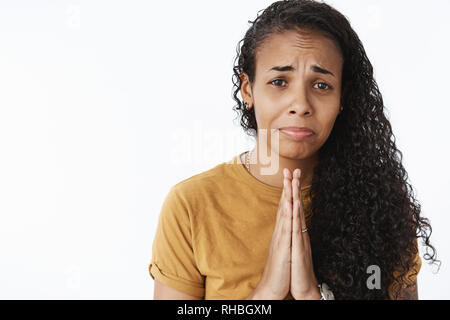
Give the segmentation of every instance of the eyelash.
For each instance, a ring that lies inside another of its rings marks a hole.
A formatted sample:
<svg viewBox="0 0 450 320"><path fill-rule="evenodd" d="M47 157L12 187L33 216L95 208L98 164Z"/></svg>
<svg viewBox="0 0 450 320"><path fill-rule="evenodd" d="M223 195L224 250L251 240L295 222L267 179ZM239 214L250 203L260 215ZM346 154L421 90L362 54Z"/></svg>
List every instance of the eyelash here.
<svg viewBox="0 0 450 320"><path fill-rule="evenodd" d="M319 90L325 91L333 89L333 87L324 82L318 82L315 84L325 84L327 87L327 89L321 89ZM287 82L283 79L275 79L271 81L270 84L273 84L274 81L282 81ZM277 87L280 87L276 85L274 85Z"/></svg>

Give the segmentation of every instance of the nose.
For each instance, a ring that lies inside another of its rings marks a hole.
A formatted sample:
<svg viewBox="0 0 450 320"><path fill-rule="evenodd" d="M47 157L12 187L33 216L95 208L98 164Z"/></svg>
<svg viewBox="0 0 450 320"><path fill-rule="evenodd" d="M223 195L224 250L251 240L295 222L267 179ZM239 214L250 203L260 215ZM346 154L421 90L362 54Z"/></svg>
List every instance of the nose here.
<svg viewBox="0 0 450 320"><path fill-rule="evenodd" d="M288 110L289 114L296 115L294 114L301 115L310 115L312 112L312 107L309 101L306 91L305 85L301 85L293 94L293 96L290 104Z"/></svg>

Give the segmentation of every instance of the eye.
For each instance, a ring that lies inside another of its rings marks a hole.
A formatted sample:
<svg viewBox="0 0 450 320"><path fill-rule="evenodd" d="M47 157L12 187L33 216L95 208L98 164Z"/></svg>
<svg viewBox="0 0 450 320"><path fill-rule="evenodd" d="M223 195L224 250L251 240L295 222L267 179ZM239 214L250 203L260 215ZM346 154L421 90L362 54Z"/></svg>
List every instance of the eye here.
<svg viewBox="0 0 450 320"><path fill-rule="evenodd" d="M323 85L322 88L324 89L319 88L320 89L324 91L331 90L332 88L331 86L323 82L319 82L315 84L324 85L327 87L325 88L323 88Z"/></svg>
<svg viewBox="0 0 450 320"><path fill-rule="evenodd" d="M270 82L270 84L272 84L276 86L280 86L281 85L274 84L277 80L278 84L280 81L285 82L285 80L281 79L276 79Z"/></svg>

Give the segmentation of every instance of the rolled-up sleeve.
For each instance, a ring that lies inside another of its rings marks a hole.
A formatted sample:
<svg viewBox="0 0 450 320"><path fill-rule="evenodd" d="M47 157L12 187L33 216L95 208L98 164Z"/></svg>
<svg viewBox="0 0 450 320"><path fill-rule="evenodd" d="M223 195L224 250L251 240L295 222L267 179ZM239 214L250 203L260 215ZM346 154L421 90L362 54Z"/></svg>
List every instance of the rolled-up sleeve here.
<svg viewBox="0 0 450 320"><path fill-rule="evenodd" d="M199 297L203 297L205 292L204 285L205 281L197 266L193 247L191 221L190 216L191 212L186 199L180 189L174 186L170 190L163 203L158 220L158 224L152 246L152 256L149 268L149 272L152 279L157 279L169 287L188 294Z"/></svg>

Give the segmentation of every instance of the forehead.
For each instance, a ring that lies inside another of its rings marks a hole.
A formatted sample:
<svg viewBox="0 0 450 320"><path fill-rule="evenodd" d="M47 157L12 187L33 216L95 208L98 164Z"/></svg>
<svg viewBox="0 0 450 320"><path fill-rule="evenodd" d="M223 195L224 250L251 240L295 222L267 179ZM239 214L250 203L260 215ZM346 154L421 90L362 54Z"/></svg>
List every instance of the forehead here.
<svg viewBox="0 0 450 320"><path fill-rule="evenodd" d="M265 72L274 66L279 65L292 65L297 68L301 64L317 64L326 68L336 74L341 74L343 62L343 58L338 44L334 41L324 35L319 31L302 29L304 30L289 30L278 33L270 34L259 46L256 53L256 69L260 72Z"/></svg>

